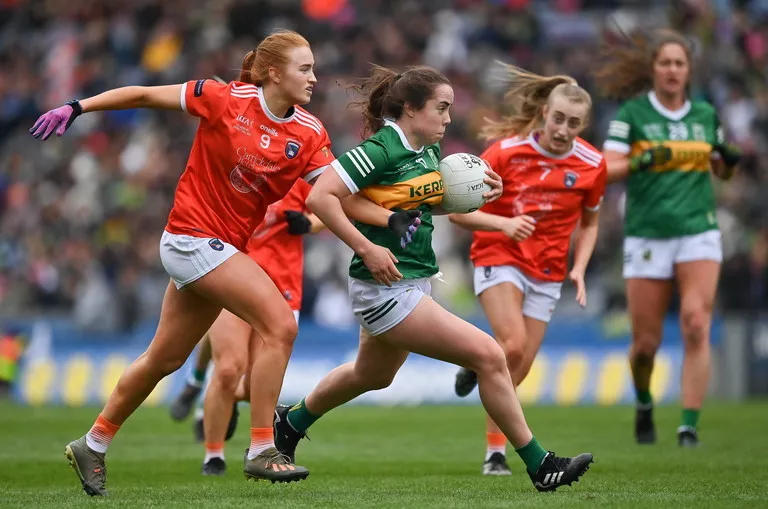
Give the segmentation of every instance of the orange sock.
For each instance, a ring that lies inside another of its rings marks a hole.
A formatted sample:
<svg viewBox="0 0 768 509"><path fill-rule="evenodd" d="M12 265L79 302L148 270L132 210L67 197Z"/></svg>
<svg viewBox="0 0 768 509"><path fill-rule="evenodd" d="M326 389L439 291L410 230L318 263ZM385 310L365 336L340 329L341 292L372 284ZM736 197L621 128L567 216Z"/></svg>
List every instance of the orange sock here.
<svg viewBox="0 0 768 509"><path fill-rule="evenodd" d="M268 448L275 447L274 442L273 427L265 428L255 428L251 427L251 443L248 454L248 458L252 459Z"/></svg>
<svg viewBox="0 0 768 509"><path fill-rule="evenodd" d="M498 432L487 432L486 435L487 440L486 461L489 459L492 454L496 453L500 453L505 455L506 451L506 444L507 440L505 434Z"/></svg>
<svg viewBox="0 0 768 509"><path fill-rule="evenodd" d="M112 423L100 414L99 415L92 427L86 435L86 442L89 448L100 453L105 453L115 435L120 428L120 426Z"/></svg>

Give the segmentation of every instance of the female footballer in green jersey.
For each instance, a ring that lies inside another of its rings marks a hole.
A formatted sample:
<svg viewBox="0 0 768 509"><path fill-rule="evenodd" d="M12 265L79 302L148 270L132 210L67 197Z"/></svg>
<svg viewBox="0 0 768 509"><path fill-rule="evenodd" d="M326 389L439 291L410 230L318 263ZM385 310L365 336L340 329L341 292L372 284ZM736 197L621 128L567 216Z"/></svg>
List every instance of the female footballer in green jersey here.
<svg viewBox="0 0 768 509"><path fill-rule="evenodd" d="M637 398L635 432L638 443L655 443L656 436L652 413L653 405L650 382L655 356L662 339L662 328L676 282L680 296L680 320L684 349L682 373L682 416L677 435L680 446L695 446L698 442L696 427L710 377L710 326L722 255L721 238L716 219L716 208L710 172L723 179L731 177L740 157L738 150L725 145L723 131L714 108L706 102L689 100L687 91L690 83L692 51L687 40L676 32L666 30L631 37L626 45L613 45L605 50L605 57L596 75L598 85L607 96L626 100L611 123L604 148L609 182L627 179L624 254L624 275L632 332L630 362Z"/></svg>
<svg viewBox="0 0 768 509"><path fill-rule="evenodd" d="M371 136L332 163L332 169L319 178L307 200L307 205L325 225L355 251L350 268L349 290L352 307L361 326L360 345L356 361L338 367L326 376L309 395L291 409L281 408L277 410L275 437L283 454L293 457L297 443L309 426L324 414L366 392L388 387L410 352L457 364L477 372L481 399L486 409L519 453L536 488L541 491L550 491L578 480L592 461L591 453L571 458L559 457L541 447L528 428L507 367L504 352L492 337L441 307L430 296L430 278L439 272L431 242L433 213L440 211L442 183L438 167L440 156L439 142L450 122L449 110L454 100L453 90L447 78L429 67L414 67L401 74L377 66L372 75L356 90L362 94L365 126ZM421 224L407 249L402 248L398 238L387 229L388 213L352 226L345 214L340 200L358 191L387 209L401 208L420 212ZM489 169L487 182L493 189L484 197L490 202L501 195L501 178Z"/></svg>

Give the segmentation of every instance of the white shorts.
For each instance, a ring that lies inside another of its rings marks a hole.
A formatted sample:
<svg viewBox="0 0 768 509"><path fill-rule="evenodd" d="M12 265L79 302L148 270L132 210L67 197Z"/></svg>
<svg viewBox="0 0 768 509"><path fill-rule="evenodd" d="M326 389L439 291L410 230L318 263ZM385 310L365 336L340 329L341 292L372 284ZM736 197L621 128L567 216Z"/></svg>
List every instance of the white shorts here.
<svg viewBox="0 0 768 509"><path fill-rule="evenodd" d="M721 234L719 230L710 230L699 234L663 239L654 239L638 237L626 237L624 241L624 254L623 277L627 279L637 278L660 279L673 279L675 264L693 261L704 260L722 261L722 251Z"/></svg>
<svg viewBox="0 0 768 509"><path fill-rule="evenodd" d="M524 294L522 315L544 322L550 321L561 295L562 282L543 281L528 276L514 266L507 265L499 266L476 267L474 273L474 284L475 294L479 295L487 289L502 283L512 283Z"/></svg>
<svg viewBox="0 0 768 509"><path fill-rule="evenodd" d="M161 261L166 271L175 283L177 290L197 280L210 272L239 251L235 247L216 238L205 238L174 234L164 231L160 243L160 255Z"/></svg>
<svg viewBox="0 0 768 509"><path fill-rule="evenodd" d="M300 311L298 310L293 310L293 312L295 319L298 325L300 316Z"/></svg>
<svg viewBox="0 0 768 509"><path fill-rule="evenodd" d="M379 335L393 328L405 319L415 308L424 296L431 296L431 281L427 278L404 280L394 283L390 287L371 281L365 281L349 277L348 287L352 310L361 326L373 336Z"/></svg>

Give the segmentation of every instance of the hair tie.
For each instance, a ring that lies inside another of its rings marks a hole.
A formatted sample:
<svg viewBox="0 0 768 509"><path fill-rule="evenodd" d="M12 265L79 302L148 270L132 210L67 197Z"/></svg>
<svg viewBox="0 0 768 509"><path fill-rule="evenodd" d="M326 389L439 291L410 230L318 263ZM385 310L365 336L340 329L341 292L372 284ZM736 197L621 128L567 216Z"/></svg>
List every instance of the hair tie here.
<svg viewBox="0 0 768 509"><path fill-rule="evenodd" d="M396 80L398 80L402 78L403 76L403 74L398 73L396 76Z"/></svg>

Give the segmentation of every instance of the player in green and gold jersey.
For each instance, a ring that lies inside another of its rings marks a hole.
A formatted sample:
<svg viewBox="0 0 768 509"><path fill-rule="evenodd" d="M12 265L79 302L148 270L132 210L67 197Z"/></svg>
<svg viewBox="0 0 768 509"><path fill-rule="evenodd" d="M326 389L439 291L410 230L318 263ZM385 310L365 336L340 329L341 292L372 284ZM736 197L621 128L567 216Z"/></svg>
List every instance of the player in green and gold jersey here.
<svg viewBox="0 0 768 509"><path fill-rule="evenodd" d="M356 360L338 367L328 374L306 398L290 409L278 409L276 413L275 438L281 451L291 457L299 440L309 426L324 414L366 392L388 387L411 351L476 370L481 398L486 409L519 453L535 486L539 491L551 491L578 480L592 461L592 454L582 454L573 458L559 457L541 447L528 428L507 367L504 352L492 337L441 307L430 296L430 278L439 272L432 244L432 214L440 211L443 186L438 168L440 156L438 143L450 121L449 111L454 99L453 89L445 76L431 68L417 67L400 74L378 66L358 90L364 97L362 103L366 128L371 136L332 163L315 184L307 201L308 206L326 226L356 252L350 268L349 292L353 310L361 326L360 346ZM343 198L358 192L387 209L407 209L420 212L421 225L407 248L403 248L398 237L386 228L389 218L387 213L366 219L364 224L350 225L341 206ZM484 197L490 201L501 195L501 178L489 169L487 182L494 189Z"/></svg>
<svg viewBox="0 0 768 509"><path fill-rule="evenodd" d="M689 100L687 92L690 81L692 52L687 40L676 32L664 30L653 34L641 34L631 37L628 45L613 45L607 49L596 78L605 95L626 100L610 125L605 148L609 182L626 179L624 274L632 331L630 362L637 398L635 432L638 443L654 443L656 439L650 381L655 354L661 344L663 323L673 291L673 284L677 283L681 303L680 320L684 346L682 377L682 418L677 434L680 446L693 446L698 443L697 422L710 377L710 326L722 255L721 238L716 219L716 206L710 172L725 180L732 175L741 154L726 144L716 111L708 102Z"/></svg>

